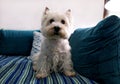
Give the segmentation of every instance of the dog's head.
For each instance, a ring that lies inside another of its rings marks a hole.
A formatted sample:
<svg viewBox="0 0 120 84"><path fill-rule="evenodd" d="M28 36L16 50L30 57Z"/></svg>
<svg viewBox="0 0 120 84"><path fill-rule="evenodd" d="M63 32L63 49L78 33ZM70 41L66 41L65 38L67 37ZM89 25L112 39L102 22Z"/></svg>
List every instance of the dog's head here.
<svg viewBox="0 0 120 84"><path fill-rule="evenodd" d="M68 33L70 33L71 23L72 25L71 20L71 10L70 9L66 11L66 12L62 14L57 12L54 12L50 11L50 9L46 7L42 18L41 27L41 31L44 37L45 35L46 38L55 39L60 39L58 38L68 39L68 38L70 34Z"/></svg>

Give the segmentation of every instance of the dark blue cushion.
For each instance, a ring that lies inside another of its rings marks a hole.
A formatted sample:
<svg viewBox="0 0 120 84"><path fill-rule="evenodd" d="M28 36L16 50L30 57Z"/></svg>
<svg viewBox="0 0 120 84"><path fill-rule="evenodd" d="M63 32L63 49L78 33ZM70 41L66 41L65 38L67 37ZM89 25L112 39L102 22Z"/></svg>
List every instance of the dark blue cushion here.
<svg viewBox="0 0 120 84"><path fill-rule="evenodd" d="M120 18L119 18L116 16L110 16L103 20L98 23L95 27L82 29L78 29L71 35L70 40L70 44L72 48L71 53L72 51L72 58L74 65L75 70L80 73L80 74L95 80L101 83L102 84L120 84Z"/></svg>
<svg viewBox="0 0 120 84"><path fill-rule="evenodd" d="M17 55L28 56L30 53L32 45L33 39L33 30L29 31L30 30L21 30L23 31L17 30L0 30L0 54L5 55Z"/></svg>

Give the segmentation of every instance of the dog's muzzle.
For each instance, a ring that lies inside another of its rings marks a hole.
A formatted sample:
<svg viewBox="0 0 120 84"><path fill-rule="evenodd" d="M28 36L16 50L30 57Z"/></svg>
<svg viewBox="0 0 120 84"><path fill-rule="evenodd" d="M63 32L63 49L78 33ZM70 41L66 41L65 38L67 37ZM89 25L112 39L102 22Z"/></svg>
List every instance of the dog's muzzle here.
<svg viewBox="0 0 120 84"><path fill-rule="evenodd" d="M54 33L55 35L59 35L60 27L59 26L55 26L54 29Z"/></svg>

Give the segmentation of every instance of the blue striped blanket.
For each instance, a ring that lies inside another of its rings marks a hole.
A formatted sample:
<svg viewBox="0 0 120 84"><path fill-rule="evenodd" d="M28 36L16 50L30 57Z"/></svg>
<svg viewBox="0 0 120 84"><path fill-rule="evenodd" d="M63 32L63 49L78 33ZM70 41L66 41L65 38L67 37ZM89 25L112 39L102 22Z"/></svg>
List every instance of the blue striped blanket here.
<svg viewBox="0 0 120 84"><path fill-rule="evenodd" d="M34 73L35 75L35 73L32 68L32 64L31 60L27 59L27 57L19 56L6 56L0 55L0 84L96 84L95 82L84 77L78 74L74 77L67 77L64 75L60 73L53 73L49 76L45 78L41 79L36 79Z"/></svg>

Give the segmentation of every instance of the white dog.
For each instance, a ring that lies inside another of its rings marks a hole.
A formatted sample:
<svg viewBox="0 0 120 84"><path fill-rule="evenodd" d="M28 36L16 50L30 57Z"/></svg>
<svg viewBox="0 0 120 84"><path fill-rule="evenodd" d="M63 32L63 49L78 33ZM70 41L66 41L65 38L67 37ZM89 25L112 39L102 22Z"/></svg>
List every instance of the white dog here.
<svg viewBox="0 0 120 84"><path fill-rule="evenodd" d="M36 77L39 78L43 78L48 76L52 71L57 72L62 72L67 76L74 76L75 74L74 70L73 69L73 64L71 60L71 55L70 50L71 48L68 41L69 36L69 32L71 25L71 10L67 10L65 13L61 14L56 12L51 12L46 6L46 8L43 15L41 26L41 32L43 37L42 39L40 53L39 53L32 58L33 64L33 68L36 72Z"/></svg>

